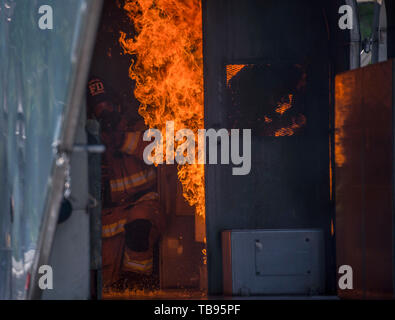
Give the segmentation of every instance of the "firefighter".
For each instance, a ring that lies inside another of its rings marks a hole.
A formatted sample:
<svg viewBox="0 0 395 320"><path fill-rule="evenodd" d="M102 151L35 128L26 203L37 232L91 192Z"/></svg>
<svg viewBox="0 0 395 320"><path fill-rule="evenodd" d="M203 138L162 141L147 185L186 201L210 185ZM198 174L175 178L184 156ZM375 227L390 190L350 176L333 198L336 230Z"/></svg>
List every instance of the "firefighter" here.
<svg viewBox="0 0 395 320"><path fill-rule="evenodd" d="M130 117L112 102L112 94L101 79L94 77L88 82L88 103L91 116L99 121L101 129L101 139L106 147L102 165L103 204L102 217L102 246L103 268L103 284L106 288L119 280L122 272L130 272L141 275L151 275L153 270L153 249L163 231L165 222L159 206L159 197L156 191L156 168L146 165L143 160L143 151L148 142L142 141L144 126L141 121L130 121Z"/></svg>

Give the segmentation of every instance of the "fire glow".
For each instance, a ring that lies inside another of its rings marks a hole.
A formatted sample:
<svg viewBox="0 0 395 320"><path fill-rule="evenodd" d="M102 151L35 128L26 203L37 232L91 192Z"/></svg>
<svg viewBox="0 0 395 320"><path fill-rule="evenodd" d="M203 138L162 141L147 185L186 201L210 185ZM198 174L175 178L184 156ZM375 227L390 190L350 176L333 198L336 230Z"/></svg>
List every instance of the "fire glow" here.
<svg viewBox="0 0 395 320"><path fill-rule="evenodd" d="M188 127L195 133L204 127L203 84L202 20L201 0L127 0L124 7L135 28L136 34L133 38L126 39L126 33L121 33L120 42L125 52L135 57L129 71L129 77L136 82L134 94L140 103L139 112L144 119L149 128L159 129L165 137L166 121L174 121L175 131ZM197 215L205 216L204 179L204 164L187 164L178 167L178 177L182 184L184 197L191 206L195 206Z"/></svg>

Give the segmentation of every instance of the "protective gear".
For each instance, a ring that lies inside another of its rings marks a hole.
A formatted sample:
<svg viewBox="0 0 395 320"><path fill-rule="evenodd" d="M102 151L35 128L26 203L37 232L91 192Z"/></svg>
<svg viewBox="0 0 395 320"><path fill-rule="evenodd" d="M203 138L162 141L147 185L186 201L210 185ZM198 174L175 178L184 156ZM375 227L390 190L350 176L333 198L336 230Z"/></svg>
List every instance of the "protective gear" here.
<svg viewBox="0 0 395 320"><path fill-rule="evenodd" d="M163 231L165 223L164 216L160 213L159 196L155 191L156 183L156 169L145 164L143 160L144 149L149 143L142 140L143 135L141 131L133 131L128 127L126 118L120 114L111 101L108 91L102 80L94 78L89 81L88 88L88 102L91 109L91 114L101 123L101 141L107 146L103 159L102 183L105 187L103 191L102 232L103 282L105 286L111 285L119 279L122 270L139 274L150 275L153 269L153 248Z"/></svg>
<svg viewBox="0 0 395 320"><path fill-rule="evenodd" d="M153 270L153 256L152 251L138 252L134 252L127 247L126 246L124 254L123 266L123 270L140 274L151 275Z"/></svg>
<svg viewBox="0 0 395 320"><path fill-rule="evenodd" d="M101 140L106 146L106 151L103 158L103 168L102 175L104 190L103 189L102 232L103 282L105 286L111 285L119 279L121 271L147 275L151 275L153 268L153 249L164 228L164 216L160 213L159 196L155 191L156 183L156 169L145 164L143 160L143 152L148 143L142 140L143 135L141 131L131 131L126 120L116 109L111 101L106 88L102 80L95 78L88 83L88 101L91 107L91 113L101 124Z"/></svg>
<svg viewBox="0 0 395 320"><path fill-rule="evenodd" d="M132 205L105 209L103 211L102 223L103 253L103 279L106 286L118 281L121 271L125 271L148 275L152 274L153 260L153 247L158 240L165 226L164 217L159 208L159 194L152 192L145 195ZM137 233L129 233L133 231Z"/></svg>
<svg viewBox="0 0 395 320"><path fill-rule="evenodd" d="M97 106L103 102L108 102L112 101L112 99L108 90L106 86L105 85L103 80L97 77L93 77L89 80L88 85L88 90L87 94L88 100L88 106L91 110L95 108L97 113Z"/></svg>
<svg viewBox="0 0 395 320"><path fill-rule="evenodd" d="M121 116L118 109L114 106L113 99L114 101L113 95L104 83L104 81L97 77L93 77L88 83L88 94L87 92L88 102L89 116L96 118L99 122L101 126L102 131L107 131L116 130L117 127L121 120Z"/></svg>
<svg viewBox="0 0 395 320"><path fill-rule="evenodd" d="M156 168L146 165L142 159L143 152L147 142L143 142L141 132L128 132L120 134L113 132L109 136L103 132L103 141L109 141L106 144L108 151L105 155L105 159L108 169L109 174L106 179L108 182L112 203L128 203L133 202L136 194L152 191L156 184Z"/></svg>
<svg viewBox="0 0 395 320"><path fill-rule="evenodd" d="M146 219L137 219L130 223L125 225L126 237L126 246L131 250L137 252L146 252L149 248L149 235L152 227L152 223Z"/></svg>
<svg viewBox="0 0 395 320"><path fill-rule="evenodd" d="M114 111L107 110L103 110L97 118L99 121L102 130L107 132L113 130L117 127L121 120L121 116L118 112Z"/></svg>

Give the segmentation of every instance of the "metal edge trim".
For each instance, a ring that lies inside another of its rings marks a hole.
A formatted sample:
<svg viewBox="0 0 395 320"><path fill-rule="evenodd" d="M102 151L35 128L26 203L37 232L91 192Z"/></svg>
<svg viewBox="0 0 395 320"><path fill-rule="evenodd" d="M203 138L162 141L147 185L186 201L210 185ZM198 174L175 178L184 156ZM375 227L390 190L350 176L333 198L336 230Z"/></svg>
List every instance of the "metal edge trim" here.
<svg viewBox="0 0 395 320"><path fill-rule="evenodd" d="M78 50L79 59L75 67L74 83L69 98L69 107L64 117L64 126L61 135L58 151L65 156L67 162L60 165L54 163L52 171L50 190L47 196L37 249L31 270L31 279L27 294L27 299L32 300L37 300L41 299L42 291L38 285L39 274L38 273L39 266L44 265L48 263L51 251L57 223L59 209L63 190L66 166L72 151L80 110L80 106L85 93L85 84L87 79L90 66L90 62L96 39L96 34L102 9L103 0L94 0L87 6L87 15L85 31L81 38L83 40Z"/></svg>

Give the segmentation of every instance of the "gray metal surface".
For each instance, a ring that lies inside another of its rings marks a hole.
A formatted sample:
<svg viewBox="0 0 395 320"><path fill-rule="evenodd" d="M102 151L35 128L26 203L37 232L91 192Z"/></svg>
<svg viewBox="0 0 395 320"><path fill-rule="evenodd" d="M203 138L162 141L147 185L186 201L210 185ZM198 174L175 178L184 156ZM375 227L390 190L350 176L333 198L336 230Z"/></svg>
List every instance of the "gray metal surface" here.
<svg viewBox="0 0 395 320"><path fill-rule="evenodd" d="M93 274L91 281L95 281L92 284L96 291L94 296L90 298L101 299L102 273L101 274L102 266L102 252L101 233L102 229L101 218L101 211L102 207L101 202L101 155L96 153L89 153L88 156L89 194L90 202L88 208L88 212L90 219L90 249L91 269ZM88 144L96 144L100 143L99 124L96 120L88 120L87 122Z"/></svg>
<svg viewBox="0 0 395 320"><path fill-rule="evenodd" d="M349 31L350 35L349 50L350 58L349 56L350 62L349 69L355 69L360 67L361 62L361 58L360 54L361 50L361 38L359 22L358 9L356 0L345 0L346 4L352 7L353 11L353 28Z"/></svg>
<svg viewBox="0 0 395 320"><path fill-rule="evenodd" d="M387 35L387 18L386 5L384 0L382 2L379 19L378 41L378 60L379 62L386 61L387 59L387 40L388 42Z"/></svg>
<svg viewBox="0 0 395 320"><path fill-rule="evenodd" d="M74 138L76 108L78 111L83 92L77 90L73 87L76 79L84 78L87 71L79 64L90 60L89 53L82 49L89 46L90 40L82 40L91 20L87 18L94 13L94 6L100 5L101 1L75 0L36 0L0 0L0 117L1 121L0 166L2 181L0 188L0 202L2 214L0 218L1 241L0 246L1 260L5 262L0 267L0 298L25 299L29 282L29 273L33 271L31 283L36 283L35 271L39 265L46 264L49 255L57 218L57 213L62 195L67 158L62 152L69 150ZM53 30L43 30L39 28L38 22L42 15L38 11L41 5L50 5L53 13ZM53 151L59 140L65 142L58 154ZM62 161L56 167L55 163L60 157ZM67 138L61 135L64 129ZM81 54L87 55L81 59Z"/></svg>
<svg viewBox="0 0 395 320"><path fill-rule="evenodd" d="M31 271L31 283L28 294L28 299L41 299L42 290L38 286L38 281L39 277L38 270L39 266L47 264L50 256L54 234L58 217L58 213L64 187L64 181L67 163L69 160L73 147L78 120L80 113L82 100L85 95L85 85L87 81L90 61L93 49L97 27L102 6L102 0L89 1L87 2L81 2L77 12L75 26L78 27L79 32L75 35L73 48L71 56L73 76L68 84L67 99L67 107L64 111L62 124L58 139L54 141L53 145L57 146L57 157L52 174L52 184L46 200L41 227L41 232L38 239L37 251L34 258ZM55 1L55 4L60 5L60 1Z"/></svg>
<svg viewBox="0 0 395 320"><path fill-rule="evenodd" d="M85 210L73 210L72 214L69 219L57 227L50 257L48 264L53 268L53 289L49 290L43 290L42 299L47 300L85 300L90 298L90 274L89 245L89 216Z"/></svg>
<svg viewBox="0 0 395 320"><path fill-rule="evenodd" d="M74 152L71 157L71 194L69 199L71 203L73 211L69 219L62 223L57 225L49 263L53 270L53 290L43 290L42 299L90 299L90 218L87 211L88 205L88 156L86 152ZM85 129L85 108L81 108L81 114L78 125L77 134L75 142L83 145L87 143L87 139Z"/></svg>
<svg viewBox="0 0 395 320"><path fill-rule="evenodd" d="M224 264L224 268L230 268L231 272L224 271L225 276L224 283L226 288L230 280L232 295L285 295L289 294L306 295L315 295L324 293L325 279L325 260L323 231L318 230L233 230L224 232L231 236L222 238L230 240L230 251L225 250L224 254L230 254L231 265ZM228 244L224 243L225 249Z"/></svg>

